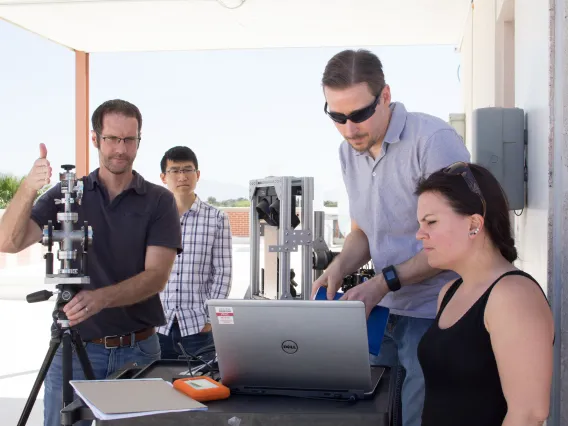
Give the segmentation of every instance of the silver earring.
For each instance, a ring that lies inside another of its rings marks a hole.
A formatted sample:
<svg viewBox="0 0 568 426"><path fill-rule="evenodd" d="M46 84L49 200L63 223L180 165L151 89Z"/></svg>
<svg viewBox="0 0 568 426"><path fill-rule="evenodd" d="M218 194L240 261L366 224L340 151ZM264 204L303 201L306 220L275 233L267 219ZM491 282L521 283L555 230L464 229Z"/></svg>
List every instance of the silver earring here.
<svg viewBox="0 0 568 426"><path fill-rule="evenodd" d="M477 228L469 232L470 237L471 236L476 235L479 231L479 229Z"/></svg>

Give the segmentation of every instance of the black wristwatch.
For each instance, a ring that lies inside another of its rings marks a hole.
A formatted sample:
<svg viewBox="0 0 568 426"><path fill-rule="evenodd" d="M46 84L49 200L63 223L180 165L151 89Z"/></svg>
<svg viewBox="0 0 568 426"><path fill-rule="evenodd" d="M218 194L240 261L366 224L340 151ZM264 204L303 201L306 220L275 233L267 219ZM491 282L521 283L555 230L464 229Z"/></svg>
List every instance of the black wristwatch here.
<svg viewBox="0 0 568 426"><path fill-rule="evenodd" d="M385 279L387 285L391 292L392 291L396 291L400 289L401 288L401 284L395 269L394 266L390 265L382 269L382 273Z"/></svg>

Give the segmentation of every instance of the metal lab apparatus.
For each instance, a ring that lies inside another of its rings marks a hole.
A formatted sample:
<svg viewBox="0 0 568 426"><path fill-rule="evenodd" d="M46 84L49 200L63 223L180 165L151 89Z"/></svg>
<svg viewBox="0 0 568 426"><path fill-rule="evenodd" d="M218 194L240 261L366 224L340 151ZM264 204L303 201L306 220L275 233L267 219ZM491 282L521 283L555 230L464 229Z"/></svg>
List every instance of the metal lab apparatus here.
<svg viewBox="0 0 568 426"><path fill-rule="evenodd" d="M314 192L313 177L300 177L280 176L251 180L249 185L250 207L250 273L251 283L245 298L268 299L310 299L313 279L321 274L321 270L315 270L316 254L328 250L323 238L325 212L316 212L315 219L318 229L314 229L314 215L313 208ZM291 254L301 252L301 272L291 271ZM262 269L260 263L261 238L264 238L264 260ZM296 215L299 207L300 215Z"/></svg>

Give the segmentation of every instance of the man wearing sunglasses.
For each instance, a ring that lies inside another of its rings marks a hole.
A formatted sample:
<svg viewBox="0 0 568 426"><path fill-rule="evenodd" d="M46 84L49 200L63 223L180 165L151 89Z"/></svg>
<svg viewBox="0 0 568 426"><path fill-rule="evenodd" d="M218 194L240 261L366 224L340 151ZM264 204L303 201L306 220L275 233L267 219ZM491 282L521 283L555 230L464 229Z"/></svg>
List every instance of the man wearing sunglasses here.
<svg viewBox="0 0 568 426"><path fill-rule="evenodd" d="M416 238L418 227L416 219L417 198L414 194L416 183L420 178L458 161L469 161L470 156L461 138L452 127L440 119L426 114L407 112L403 103L391 102L390 87L386 84L380 59L368 50L345 50L335 55L326 66L322 81L325 100L324 111L329 116L344 139L339 149L341 168L348 195L352 229L345 241L342 251L313 286L313 296L320 286L327 286L327 299L332 299L342 282L343 278L372 260L376 273L374 278L349 290L341 299L364 301L367 315L377 303L389 308L391 313L379 356L370 359L376 365L401 366L405 369L405 378L402 387L402 417L404 426L420 426L424 395L424 380L417 358L418 343L435 318L438 293L443 285L454 277L452 272L430 269L420 243Z"/></svg>

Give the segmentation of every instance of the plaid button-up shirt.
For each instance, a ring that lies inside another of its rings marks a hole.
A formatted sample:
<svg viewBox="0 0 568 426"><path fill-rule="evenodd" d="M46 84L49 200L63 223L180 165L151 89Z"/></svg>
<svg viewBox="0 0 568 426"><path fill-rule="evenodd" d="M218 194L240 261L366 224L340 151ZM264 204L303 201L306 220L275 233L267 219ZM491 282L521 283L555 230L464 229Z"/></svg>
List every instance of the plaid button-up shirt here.
<svg viewBox="0 0 568 426"><path fill-rule="evenodd" d="M177 256L174 262L166 288L159 294L163 305L167 324L158 328L157 332L168 335L175 318L177 318L182 336L196 334L210 321L205 302L209 299L227 298L231 288L232 280L232 238L229 220L226 213L202 201L197 196L195 201L190 209L180 217L181 224L183 252Z"/></svg>

